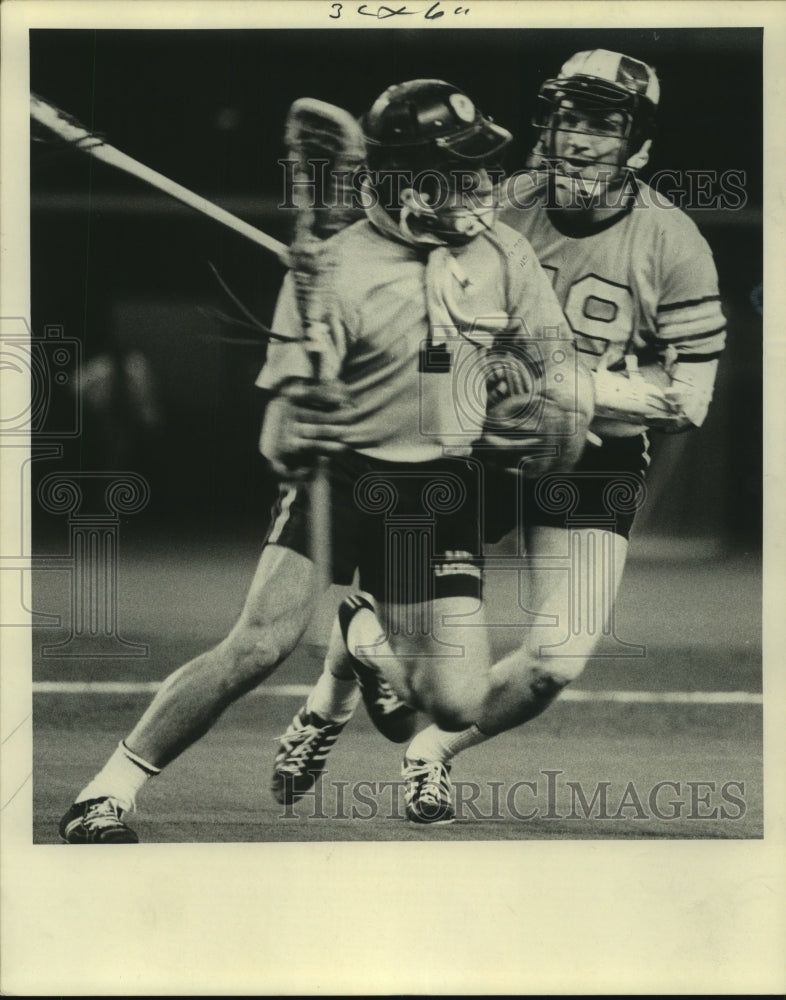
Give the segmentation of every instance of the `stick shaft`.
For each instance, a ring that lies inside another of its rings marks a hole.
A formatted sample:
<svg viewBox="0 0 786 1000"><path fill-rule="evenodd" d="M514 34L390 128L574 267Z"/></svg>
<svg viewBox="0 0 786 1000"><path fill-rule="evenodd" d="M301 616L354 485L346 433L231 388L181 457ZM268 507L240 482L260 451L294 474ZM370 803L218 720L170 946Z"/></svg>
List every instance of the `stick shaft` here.
<svg viewBox="0 0 786 1000"><path fill-rule="evenodd" d="M288 249L284 244L229 212L103 141L88 130L63 117L55 107L31 95L31 117L69 142L76 144L74 148L134 176L204 214L275 254L286 263L288 259Z"/></svg>
<svg viewBox="0 0 786 1000"><path fill-rule="evenodd" d="M291 256L298 306L305 333L306 347L312 359L314 378L319 381L326 379L321 360L326 342L330 341L330 319L332 304L331 270L335 263L329 252L325 257L316 248L326 239L352 221L348 214L340 210L341 199L336 199L336 205L327 213L318 213L308 200L299 201L295 235ZM308 180L308 161L326 155L337 172L333 174L333 185L342 172L360 165L365 153L364 139L357 122L343 109L309 98L302 98L291 104L285 128L285 140L299 172ZM332 541L331 537L332 507L328 457L319 457L310 486L310 554L314 567L315 599L332 581Z"/></svg>
<svg viewBox="0 0 786 1000"><path fill-rule="evenodd" d="M325 456L319 456L310 485L310 553L314 568L315 600L332 584L332 562L331 529L332 511L331 492L329 478L329 459Z"/></svg>

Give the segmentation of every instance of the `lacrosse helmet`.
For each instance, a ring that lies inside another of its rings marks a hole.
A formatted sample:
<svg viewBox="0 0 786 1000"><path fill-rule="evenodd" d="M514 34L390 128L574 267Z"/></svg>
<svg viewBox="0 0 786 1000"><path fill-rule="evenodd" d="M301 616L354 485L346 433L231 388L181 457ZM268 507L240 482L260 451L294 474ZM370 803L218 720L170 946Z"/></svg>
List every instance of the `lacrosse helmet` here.
<svg viewBox="0 0 786 1000"><path fill-rule="evenodd" d="M493 222L493 194L485 168L498 162L500 155L512 138L510 133L481 112L470 98L458 88L442 80L418 79L388 87L360 120L367 146L367 165L373 176L396 173L403 176L403 190L399 184L400 197L382 206L405 230L422 241L449 244L464 244ZM472 175L478 180L473 189Z"/></svg>
<svg viewBox="0 0 786 1000"><path fill-rule="evenodd" d="M647 164L649 145L654 133L656 112L660 94L659 82L655 70L641 61L623 54L603 49L577 52L565 62L556 78L546 80L539 90L540 110L533 123L540 133L532 156L555 157L555 139L560 121L560 111L565 108L600 117L618 112L623 120L622 141L616 164L621 175L623 169L634 170L640 169Z"/></svg>

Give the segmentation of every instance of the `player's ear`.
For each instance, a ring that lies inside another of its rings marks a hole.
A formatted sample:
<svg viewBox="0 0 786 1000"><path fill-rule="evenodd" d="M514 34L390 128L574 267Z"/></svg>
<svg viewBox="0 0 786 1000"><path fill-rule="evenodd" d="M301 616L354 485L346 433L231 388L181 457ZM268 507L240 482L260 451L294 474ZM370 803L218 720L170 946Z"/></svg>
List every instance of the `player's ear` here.
<svg viewBox="0 0 786 1000"><path fill-rule="evenodd" d="M648 139L644 143L639 151L628 159L627 166L633 170L639 170L646 166L649 159L649 152L652 144L652 140Z"/></svg>

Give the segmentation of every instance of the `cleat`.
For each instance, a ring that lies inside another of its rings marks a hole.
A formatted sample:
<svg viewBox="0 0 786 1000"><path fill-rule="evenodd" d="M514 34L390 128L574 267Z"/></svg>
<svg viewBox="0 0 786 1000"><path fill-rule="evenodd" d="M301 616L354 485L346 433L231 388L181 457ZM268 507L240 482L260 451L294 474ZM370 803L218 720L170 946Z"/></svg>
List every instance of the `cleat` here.
<svg viewBox="0 0 786 1000"><path fill-rule="evenodd" d="M324 769L326 757L345 725L325 721L314 713L309 713L303 705L284 734L280 737L271 780L271 792L278 803L285 805L292 804L308 792L315 784Z"/></svg>
<svg viewBox="0 0 786 1000"><path fill-rule="evenodd" d="M453 796L452 786L449 775L451 766L440 761L411 760L404 758L402 773L405 785L406 816L410 822L422 825L446 825L455 822L455 809L452 802Z"/></svg>
<svg viewBox="0 0 786 1000"><path fill-rule="evenodd" d="M416 730L417 712L401 699L383 675L373 667L365 665L352 655L347 640L349 625L355 613L362 608L366 608L376 615L373 605L363 595L351 595L342 602L338 611L339 623L366 709L371 721L380 733L391 742L400 743L409 741Z"/></svg>
<svg viewBox="0 0 786 1000"><path fill-rule="evenodd" d="M138 843L138 835L122 821L123 811L116 800L108 797L101 797L72 804L59 823L59 834L62 841L68 844L103 844Z"/></svg>

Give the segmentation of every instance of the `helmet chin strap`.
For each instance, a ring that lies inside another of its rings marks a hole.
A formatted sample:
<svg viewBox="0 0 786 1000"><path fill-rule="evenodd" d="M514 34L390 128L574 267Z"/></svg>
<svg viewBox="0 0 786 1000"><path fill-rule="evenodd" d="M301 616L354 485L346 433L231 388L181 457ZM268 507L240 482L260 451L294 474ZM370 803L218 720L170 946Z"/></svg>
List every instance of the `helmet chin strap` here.
<svg viewBox="0 0 786 1000"><path fill-rule="evenodd" d="M411 188L402 192L402 207L397 222L376 202L368 183L364 181L362 186L368 198L364 211L369 221L384 235L411 245L448 246L469 242L482 232L491 232L498 212L496 207L463 209L455 218L466 223L464 227L451 230L459 239L453 240L438 231L431 231L428 227L428 221L435 226L444 226L449 221L423 203L423 197L416 198Z"/></svg>
<svg viewBox="0 0 786 1000"><path fill-rule="evenodd" d="M399 220L399 228L401 232L408 241L414 243L424 243L438 245L445 245L445 240L440 238L435 234L427 230L423 230L419 224L419 220L426 216L436 224L437 220L436 212L424 204L416 205L414 192L410 187L401 192L402 207ZM414 232L412 223L415 227Z"/></svg>

